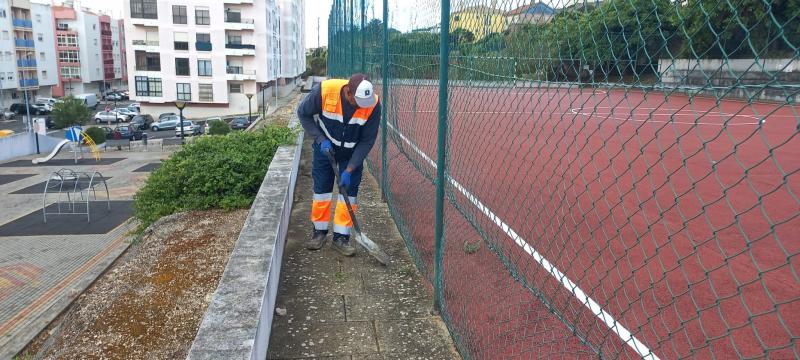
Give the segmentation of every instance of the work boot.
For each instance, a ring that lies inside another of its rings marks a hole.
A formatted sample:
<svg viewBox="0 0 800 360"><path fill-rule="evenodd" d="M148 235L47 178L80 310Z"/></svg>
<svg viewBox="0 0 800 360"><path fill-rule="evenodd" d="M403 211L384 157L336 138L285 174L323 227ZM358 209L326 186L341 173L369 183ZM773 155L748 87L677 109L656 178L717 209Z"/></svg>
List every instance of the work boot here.
<svg viewBox="0 0 800 360"><path fill-rule="evenodd" d="M356 251L354 247L349 243L349 236L335 233L334 234L332 245L333 249L334 249L340 253L345 256L353 256Z"/></svg>
<svg viewBox="0 0 800 360"><path fill-rule="evenodd" d="M306 248L309 250L317 250L321 249L324 245L326 241L327 237L327 230L314 230L314 233L312 237L306 244Z"/></svg>

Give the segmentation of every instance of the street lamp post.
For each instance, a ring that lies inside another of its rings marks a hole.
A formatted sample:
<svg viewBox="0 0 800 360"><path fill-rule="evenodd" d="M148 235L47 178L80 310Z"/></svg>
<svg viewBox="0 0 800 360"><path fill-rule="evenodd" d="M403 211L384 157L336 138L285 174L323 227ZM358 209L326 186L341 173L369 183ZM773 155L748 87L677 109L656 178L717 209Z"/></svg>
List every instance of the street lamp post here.
<svg viewBox="0 0 800 360"><path fill-rule="evenodd" d="M251 121L252 115L252 103L251 98L255 95L251 93L249 93L245 94L248 100L248 123L252 122Z"/></svg>
<svg viewBox="0 0 800 360"><path fill-rule="evenodd" d="M175 101L175 105L176 107L179 111L179 121L178 125L180 129L181 144L183 145L184 144L184 140L183 119L183 110L186 106L186 102L182 101Z"/></svg>

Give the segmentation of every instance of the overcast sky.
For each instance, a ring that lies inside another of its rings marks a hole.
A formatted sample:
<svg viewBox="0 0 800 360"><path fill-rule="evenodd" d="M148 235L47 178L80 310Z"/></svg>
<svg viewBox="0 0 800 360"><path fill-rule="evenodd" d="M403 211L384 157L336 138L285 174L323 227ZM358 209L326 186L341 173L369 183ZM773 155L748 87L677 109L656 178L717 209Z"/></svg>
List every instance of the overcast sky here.
<svg viewBox="0 0 800 360"><path fill-rule="evenodd" d="M317 20L319 17L319 41L321 46L326 46L328 30L327 23L333 0L305 0L306 14L306 46L312 48L317 46ZM390 8L391 24L393 28L405 31L415 27L431 26L428 23L436 19L420 19L419 16L438 18L438 13L433 9L417 9L411 1L392 1L393 5ZM74 0L81 5L96 11L104 12L120 18L123 16L123 0ZM381 1L367 1L375 6L367 9L367 18L382 18ZM50 0L34 0L35 2L50 3ZM62 0L56 0L57 4Z"/></svg>

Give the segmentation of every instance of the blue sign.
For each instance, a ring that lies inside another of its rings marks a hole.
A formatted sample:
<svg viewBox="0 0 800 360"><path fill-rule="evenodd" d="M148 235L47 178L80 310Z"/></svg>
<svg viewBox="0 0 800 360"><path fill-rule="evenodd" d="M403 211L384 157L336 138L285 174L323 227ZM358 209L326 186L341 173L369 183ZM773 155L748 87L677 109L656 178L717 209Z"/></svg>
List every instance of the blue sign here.
<svg viewBox="0 0 800 360"><path fill-rule="evenodd" d="M74 126L76 127L71 127L66 131L65 136L66 134L66 139L74 142L78 142L82 141L82 128L78 126Z"/></svg>

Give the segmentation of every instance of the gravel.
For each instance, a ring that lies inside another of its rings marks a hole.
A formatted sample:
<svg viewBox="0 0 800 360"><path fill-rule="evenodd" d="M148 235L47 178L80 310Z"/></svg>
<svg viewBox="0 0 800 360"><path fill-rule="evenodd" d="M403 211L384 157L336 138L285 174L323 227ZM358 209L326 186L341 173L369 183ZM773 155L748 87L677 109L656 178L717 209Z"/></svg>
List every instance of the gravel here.
<svg viewBox="0 0 800 360"><path fill-rule="evenodd" d="M23 354L42 359L74 359L83 358L106 359L150 359L185 358L213 293L223 272L230 254L247 215L247 210L226 211L212 210L178 214L162 219L149 229L138 242L83 294L47 329L40 334Z"/></svg>

